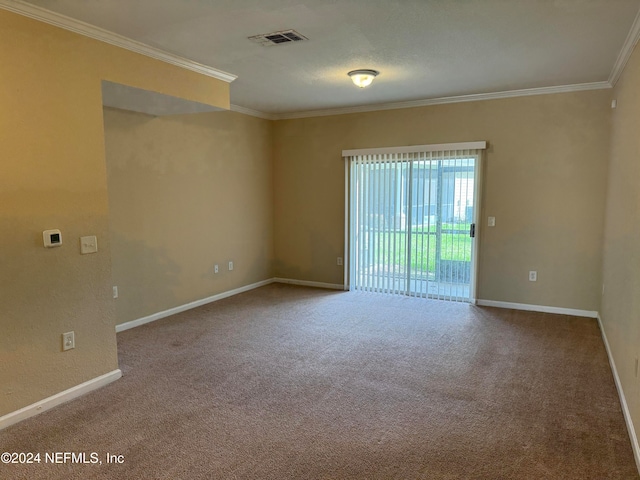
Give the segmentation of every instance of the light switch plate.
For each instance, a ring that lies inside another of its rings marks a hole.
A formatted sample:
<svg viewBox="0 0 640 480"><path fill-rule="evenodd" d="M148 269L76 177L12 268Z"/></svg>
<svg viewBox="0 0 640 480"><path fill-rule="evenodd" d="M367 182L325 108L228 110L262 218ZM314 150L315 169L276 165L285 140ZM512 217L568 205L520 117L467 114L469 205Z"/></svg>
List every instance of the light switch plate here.
<svg viewBox="0 0 640 480"><path fill-rule="evenodd" d="M85 236L80 238L81 254L85 254L96 253L98 250L97 244L97 240L96 236Z"/></svg>
<svg viewBox="0 0 640 480"><path fill-rule="evenodd" d="M490 227L494 227L495 225L495 217L491 216L489 217L488 218L488 226Z"/></svg>
<svg viewBox="0 0 640 480"><path fill-rule="evenodd" d="M75 347L75 335L74 331L70 331L72 332L63 333L62 336L62 350L65 351L76 348Z"/></svg>

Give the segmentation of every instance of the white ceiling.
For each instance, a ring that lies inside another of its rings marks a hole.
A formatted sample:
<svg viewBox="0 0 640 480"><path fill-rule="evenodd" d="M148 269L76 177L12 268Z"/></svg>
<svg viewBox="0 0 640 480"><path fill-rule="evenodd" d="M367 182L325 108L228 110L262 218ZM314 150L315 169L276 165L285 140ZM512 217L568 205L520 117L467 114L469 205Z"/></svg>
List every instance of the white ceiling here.
<svg viewBox="0 0 640 480"><path fill-rule="evenodd" d="M637 37L639 0L32 0L28 3L77 19L162 50L238 76L231 84L231 104L273 115L290 115L298 112L426 100L447 97L550 87L581 85L585 88L608 87L615 78L621 59ZM265 47L251 41L246 37L293 28L307 37L310 41ZM359 68L371 68L382 72L371 87L361 90L351 84L346 72Z"/></svg>

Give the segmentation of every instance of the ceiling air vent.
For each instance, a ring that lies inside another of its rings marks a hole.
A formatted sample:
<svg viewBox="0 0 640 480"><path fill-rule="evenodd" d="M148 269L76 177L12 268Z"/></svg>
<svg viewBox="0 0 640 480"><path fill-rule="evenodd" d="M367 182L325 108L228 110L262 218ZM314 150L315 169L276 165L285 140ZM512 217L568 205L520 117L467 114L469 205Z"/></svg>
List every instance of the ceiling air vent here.
<svg viewBox="0 0 640 480"><path fill-rule="evenodd" d="M305 41L309 39L294 30L287 30L252 36L247 38L262 45L267 46L279 45L294 42Z"/></svg>

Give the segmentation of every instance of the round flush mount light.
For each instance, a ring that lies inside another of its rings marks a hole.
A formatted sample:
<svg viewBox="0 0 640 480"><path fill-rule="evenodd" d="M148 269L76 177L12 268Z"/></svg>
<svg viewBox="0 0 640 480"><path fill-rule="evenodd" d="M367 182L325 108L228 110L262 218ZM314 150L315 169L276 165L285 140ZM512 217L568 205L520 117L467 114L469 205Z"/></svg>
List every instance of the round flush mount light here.
<svg viewBox="0 0 640 480"><path fill-rule="evenodd" d="M372 83L374 79L380 72L375 70L367 69L359 69L348 72L348 74L352 80L354 84L360 88L364 88L368 86Z"/></svg>

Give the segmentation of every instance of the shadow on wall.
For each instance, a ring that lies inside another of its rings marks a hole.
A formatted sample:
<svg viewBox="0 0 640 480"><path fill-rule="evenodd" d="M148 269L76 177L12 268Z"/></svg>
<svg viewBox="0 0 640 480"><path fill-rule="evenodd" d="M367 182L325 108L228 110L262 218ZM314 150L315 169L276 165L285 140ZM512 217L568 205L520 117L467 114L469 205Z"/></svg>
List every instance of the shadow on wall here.
<svg viewBox="0 0 640 480"><path fill-rule="evenodd" d="M274 268L275 276L289 279L339 284L343 284L343 267L336 264L337 257L344 257L342 252L343 247L334 248L328 238L320 232L316 231L308 233L308 240L304 246L298 248L299 255L301 259L309 259L304 266L298 265L293 265L276 259L274 262Z"/></svg>
<svg viewBox="0 0 640 480"><path fill-rule="evenodd" d="M306 275L310 275L309 274L307 269L307 274L300 268L296 266L292 266L286 263L279 259L274 259L274 276L281 278L299 280L309 280Z"/></svg>
<svg viewBox="0 0 640 480"><path fill-rule="evenodd" d="M338 256L343 257L342 248L336 250L325 236L320 235L317 231L310 235L310 240L312 252L312 271L317 272L324 272L325 278L319 281L335 284L341 284L343 281L343 266L337 266L336 260Z"/></svg>
<svg viewBox="0 0 640 480"><path fill-rule="evenodd" d="M161 247L152 247L139 240L134 240L113 231L111 236L112 248L112 272L113 284L118 286L119 296L116 302L116 324L132 321L176 306L182 303L176 296L175 290L180 284L181 267L167 255L165 249Z"/></svg>

